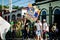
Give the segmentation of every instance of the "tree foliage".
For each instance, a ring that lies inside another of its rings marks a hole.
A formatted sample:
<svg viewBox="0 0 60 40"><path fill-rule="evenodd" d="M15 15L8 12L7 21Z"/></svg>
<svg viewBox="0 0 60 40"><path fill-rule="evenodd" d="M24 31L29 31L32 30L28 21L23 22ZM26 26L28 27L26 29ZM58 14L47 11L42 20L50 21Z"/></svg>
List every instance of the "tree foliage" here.
<svg viewBox="0 0 60 40"><path fill-rule="evenodd" d="M19 9L19 6L12 5L14 6L11 8L15 9Z"/></svg>

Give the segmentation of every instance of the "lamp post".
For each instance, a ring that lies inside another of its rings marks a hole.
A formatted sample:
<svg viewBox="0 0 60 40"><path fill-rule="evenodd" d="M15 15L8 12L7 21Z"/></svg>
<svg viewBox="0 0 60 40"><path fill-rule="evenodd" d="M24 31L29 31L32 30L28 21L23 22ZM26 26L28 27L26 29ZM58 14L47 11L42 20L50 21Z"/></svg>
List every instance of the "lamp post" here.
<svg viewBox="0 0 60 40"><path fill-rule="evenodd" d="M11 18L12 14L12 0L9 0L9 6L10 18L10 22L11 20L12 16Z"/></svg>

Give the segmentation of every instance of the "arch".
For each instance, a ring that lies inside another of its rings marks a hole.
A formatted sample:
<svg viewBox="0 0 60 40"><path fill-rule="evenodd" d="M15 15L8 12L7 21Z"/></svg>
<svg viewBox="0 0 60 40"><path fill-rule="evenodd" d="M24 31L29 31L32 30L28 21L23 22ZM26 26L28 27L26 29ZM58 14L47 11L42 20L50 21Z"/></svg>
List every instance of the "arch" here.
<svg viewBox="0 0 60 40"><path fill-rule="evenodd" d="M43 8L41 11L42 16L42 20L45 19L46 19L47 9Z"/></svg>
<svg viewBox="0 0 60 40"><path fill-rule="evenodd" d="M60 11L60 7L58 6L57 6L53 8L53 14L58 14Z"/></svg>
<svg viewBox="0 0 60 40"><path fill-rule="evenodd" d="M60 10L58 9L56 9L54 13L56 14L60 14Z"/></svg>
<svg viewBox="0 0 60 40"><path fill-rule="evenodd" d="M57 6L53 8L54 19L54 23L55 22L59 24L60 22L60 7L58 6Z"/></svg>
<svg viewBox="0 0 60 40"><path fill-rule="evenodd" d="M21 14L17 14L17 17L21 17Z"/></svg>
<svg viewBox="0 0 60 40"><path fill-rule="evenodd" d="M12 16L12 20L16 20L16 16L13 14Z"/></svg>
<svg viewBox="0 0 60 40"><path fill-rule="evenodd" d="M41 12L42 16L44 14L42 13L44 10L47 14L47 9L43 8L41 11Z"/></svg>
<svg viewBox="0 0 60 40"><path fill-rule="evenodd" d="M42 15L46 15L46 11L42 11Z"/></svg>
<svg viewBox="0 0 60 40"><path fill-rule="evenodd" d="M53 8L54 19L54 23L57 23L57 27L59 31L60 29L60 7L58 6L57 6ZM60 35L59 36L60 32L60 30L58 33L59 37Z"/></svg>

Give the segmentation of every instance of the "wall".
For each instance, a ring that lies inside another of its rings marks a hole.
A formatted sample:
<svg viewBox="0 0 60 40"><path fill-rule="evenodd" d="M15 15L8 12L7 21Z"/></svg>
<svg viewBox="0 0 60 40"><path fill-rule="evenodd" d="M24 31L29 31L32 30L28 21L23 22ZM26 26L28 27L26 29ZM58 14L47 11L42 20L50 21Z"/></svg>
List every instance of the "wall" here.
<svg viewBox="0 0 60 40"><path fill-rule="evenodd" d="M47 14L46 12L47 15L49 14L49 7L51 6L52 8L52 12L53 10L56 6L60 7L60 1L55 1L53 2L45 3L45 4L38 5L39 9L41 10L41 14L39 15L42 15L42 9L46 9L47 11L46 10ZM49 16L47 16L46 15L47 20L46 18L47 22L48 24L49 22ZM52 16L52 24L54 20L54 16ZM42 17L40 17L41 22L42 21ZM53 14L54 12L51 13ZM51 3L51 5L49 4Z"/></svg>
<svg viewBox="0 0 60 40"><path fill-rule="evenodd" d="M49 3L45 3L47 4L38 5L40 10L41 10L41 14L42 16L42 11L46 11L46 14L48 15L49 13ZM46 16L47 23L49 23L49 16L47 16ZM40 15L40 19L42 22L42 17Z"/></svg>
<svg viewBox="0 0 60 40"><path fill-rule="evenodd" d="M53 8L57 6L60 6L60 1L54 1L56 2L51 2L51 5Z"/></svg>
<svg viewBox="0 0 60 40"><path fill-rule="evenodd" d="M22 13L21 12L19 9L18 11L11 13L11 15L15 15L15 16L17 20L17 15ZM4 16L4 19L6 15L7 17L7 22L8 20L8 16L10 16L10 13L2 15ZM12 20L12 17L11 18Z"/></svg>

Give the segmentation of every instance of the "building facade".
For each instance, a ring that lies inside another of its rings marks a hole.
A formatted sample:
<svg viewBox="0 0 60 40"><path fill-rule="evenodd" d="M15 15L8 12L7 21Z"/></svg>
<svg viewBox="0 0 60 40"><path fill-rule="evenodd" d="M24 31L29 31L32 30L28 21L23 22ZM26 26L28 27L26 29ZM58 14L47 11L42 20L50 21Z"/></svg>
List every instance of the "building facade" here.
<svg viewBox="0 0 60 40"><path fill-rule="evenodd" d="M41 11L41 13L39 17L41 21L44 19L46 19L48 24L53 24L55 22L59 23L60 19L60 0L56 1L43 1L34 3L33 5L38 7ZM20 10L16 10L16 11L11 13L12 16L11 19L15 19L14 20L21 16L22 10L21 12L21 8ZM7 13L3 15L6 20L9 21L10 21L10 13Z"/></svg>
<svg viewBox="0 0 60 40"><path fill-rule="evenodd" d="M15 20L20 17L21 17L21 10L14 10L16 11L12 11L10 15L10 12L4 12L3 17L3 18L9 22L10 22L10 18L11 20ZM10 17L11 15L11 19Z"/></svg>
<svg viewBox="0 0 60 40"><path fill-rule="evenodd" d="M43 1L34 3L33 5L38 7L41 11L40 18L41 22L43 19L46 19L48 24L50 24L50 25L54 23L55 22L59 24L60 20L60 0L56 1Z"/></svg>

